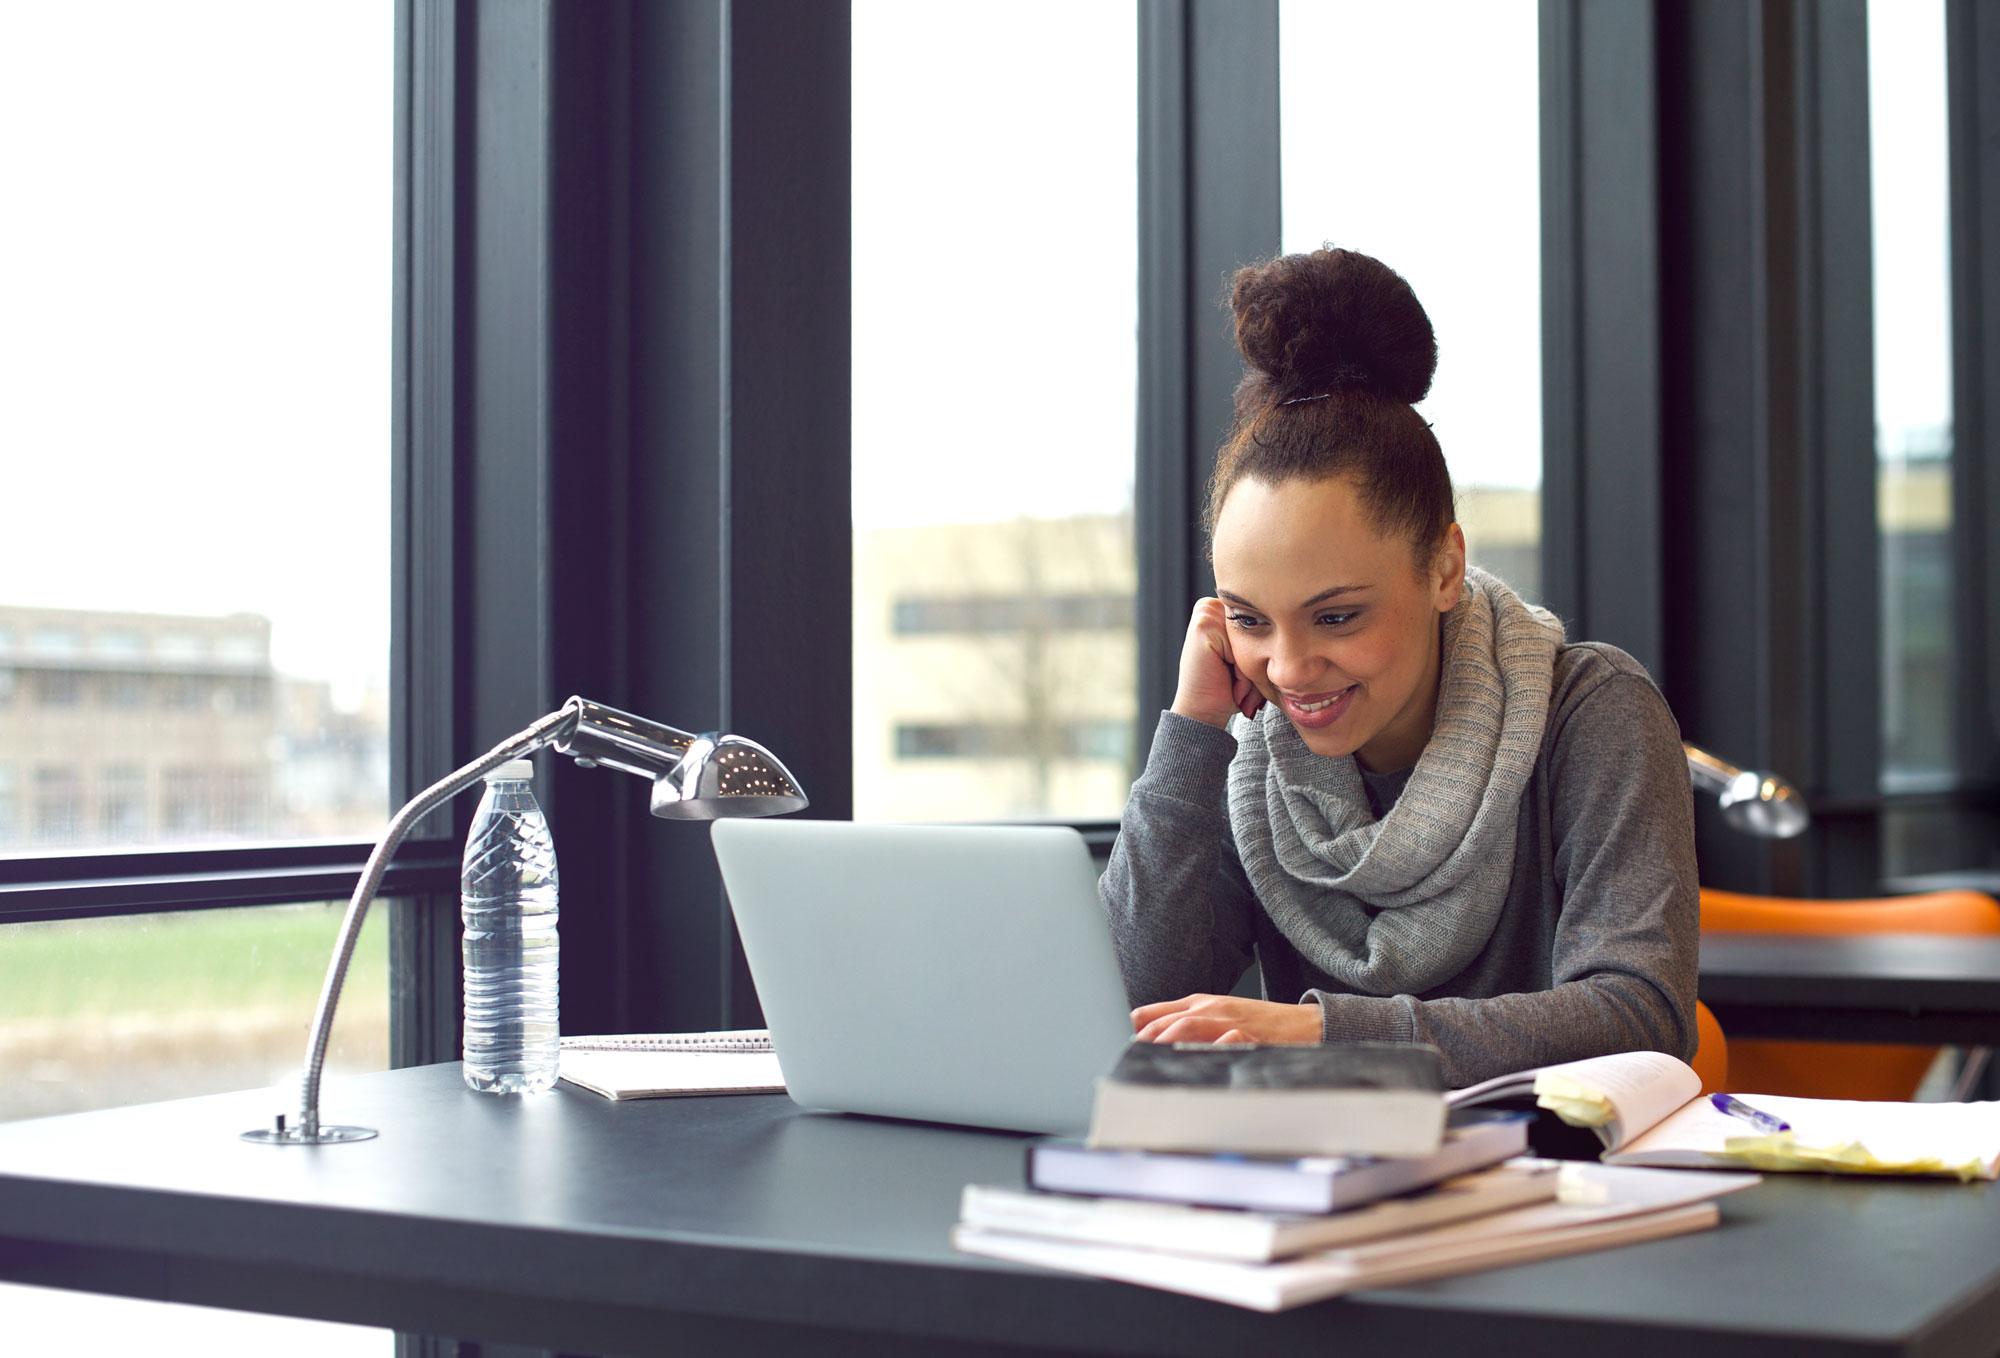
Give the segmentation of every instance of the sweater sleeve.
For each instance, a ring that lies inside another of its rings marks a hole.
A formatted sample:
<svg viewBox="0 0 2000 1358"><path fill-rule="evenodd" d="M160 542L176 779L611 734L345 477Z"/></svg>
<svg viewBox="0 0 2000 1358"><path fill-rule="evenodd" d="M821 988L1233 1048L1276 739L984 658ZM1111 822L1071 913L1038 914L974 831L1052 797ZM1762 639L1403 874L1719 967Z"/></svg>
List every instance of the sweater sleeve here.
<svg viewBox="0 0 2000 1358"><path fill-rule="evenodd" d="M1233 987L1249 963L1253 946L1255 898L1235 852L1226 810L1226 778L1237 744L1230 732L1169 712L1162 713L1144 772L1131 788L1118 836L1099 886L1128 996L1134 1007L1200 992L1222 993Z"/></svg>
<svg viewBox="0 0 2000 1358"><path fill-rule="evenodd" d="M1444 1054L1448 1080L1457 1085L1562 1061L1635 1049L1659 1050L1687 1060L1694 1050L1699 907L1691 790L1677 726L1659 693L1643 675L1621 671L1595 686L1577 702L1555 739L1550 765L1554 876L1561 895L1553 941L1550 990L1478 998L1371 997L1311 991L1322 1007L1324 1040L1420 1041L1435 1044Z"/></svg>

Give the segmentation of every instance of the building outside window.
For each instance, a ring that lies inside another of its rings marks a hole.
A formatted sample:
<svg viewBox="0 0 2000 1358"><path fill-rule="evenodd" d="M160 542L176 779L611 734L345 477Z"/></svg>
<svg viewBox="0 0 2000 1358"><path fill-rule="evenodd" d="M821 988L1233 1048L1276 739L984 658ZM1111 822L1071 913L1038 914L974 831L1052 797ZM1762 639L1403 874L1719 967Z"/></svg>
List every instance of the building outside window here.
<svg viewBox="0 0 2000 1358"><path fill-rule="evenodd" d="M82 807L81 778L74 768L63 766L42 766L36 768L34 776L34 828L37 839L46 844L65 846L78 842L82 829Z"/></svg>
<svg viewBox="0 0 2000 1358"><path fill-rule="evenodd" d="M994 10L906 0L858 0L853 9L853 221L854 808L857 819L1115 818L1131 781L1137 706L1133 512L1137 355L1137 21L1134 7L1031 0ZM1125 729L1119 740L1076 740L1073 729L1105 722Z"/></svg>
<svg viewBox="0 0 2000 1358"><path fill-rule="evenodd" d="M149 837L147 782L147 770L141 765L130 763L106 765L100 774L97 783L97 820L102 839L109 844L135 844L143 842Z"/></svg>

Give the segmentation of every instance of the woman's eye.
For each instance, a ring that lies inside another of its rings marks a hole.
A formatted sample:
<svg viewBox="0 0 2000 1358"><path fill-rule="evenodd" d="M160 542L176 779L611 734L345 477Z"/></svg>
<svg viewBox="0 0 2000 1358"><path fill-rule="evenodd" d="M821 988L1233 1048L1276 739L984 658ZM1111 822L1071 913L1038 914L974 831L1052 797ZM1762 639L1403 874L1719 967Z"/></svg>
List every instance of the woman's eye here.
<svg viewBox="0 0 2000 1358"><path fill-rule="evenodd" d="M1228 621L1241 627L1248 628L1258 626L1260 620L1253 616L1239 613L1234 613L1226 615Z"/></svg>
<svg viewBox="0 0 2000 1358"><path fill-rule="evenodd" d="M1343 626L1351 622L1360 615L1355 612L1348 612L1344 613L1327 613L1320 615L1318 620L1322 625L1331 626Z"/></svg>

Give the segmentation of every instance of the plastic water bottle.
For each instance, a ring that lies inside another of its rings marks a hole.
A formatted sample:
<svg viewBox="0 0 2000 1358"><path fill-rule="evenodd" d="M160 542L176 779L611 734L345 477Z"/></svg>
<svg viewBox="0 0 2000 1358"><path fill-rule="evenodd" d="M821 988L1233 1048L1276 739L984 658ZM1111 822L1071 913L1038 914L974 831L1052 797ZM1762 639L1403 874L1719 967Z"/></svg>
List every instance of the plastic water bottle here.
<svg viewBox="0 0 2000 1358"><path fill-rule="evenodd" d="M546 822L530 786L531 762L515 759L487 774L485 791L472 823L464 853L461 883L464 983L463 1076L473 1089L500 1094L546 1090L557 1080L559 1053L558 1000L558 884L556 856Z"/></svg>

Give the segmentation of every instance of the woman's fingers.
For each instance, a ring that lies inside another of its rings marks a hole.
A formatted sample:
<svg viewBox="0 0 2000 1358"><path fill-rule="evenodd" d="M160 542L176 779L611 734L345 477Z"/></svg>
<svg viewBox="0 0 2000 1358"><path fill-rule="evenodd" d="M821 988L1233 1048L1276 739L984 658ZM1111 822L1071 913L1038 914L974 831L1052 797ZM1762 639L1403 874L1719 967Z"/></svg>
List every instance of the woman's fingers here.
<svg viewBox="0 0 2000 1358"><path fill-rule="evenodd" d="M1254 717L1265 700L1252 683L1238 672L1235 677L1233 695L1237 708L1246 717Z"/></svg>
<svg viewBox="0 0 2000 1358"><path fill-rule="evenodd" d="M1150 1042L1175 1041L1212 1042L1234 1027L1236 1020L1232 1015L1232 997L1207 994L1194 994L1174 1000L1156 1003L1135 1009L1132 1014L1137 1039Z"/></svg>
<svg viewBox="0 0 2000 1358"><path fill-rule="evenodd" d="M1195 603L1184 642L1173 712L1224 728L1229 717L1242 709L1236 685L1240 676L1232 663L1226 613L1220 599L1206 596Z"/></svg>
<svg viewBox="0 0 2000 1358"><path fill-rule="evenodd" d="M1228 1020L1193 1013L1164 1018L1156 1022L1151 1033L1140 1033L1141 1040L1158 1043L1192 1042L1212 1043L1232 1027Z"/></svg>
<svg viewBox="0 0 2000 1358"><path fill-rule="evenodd" d="M1226 995L1197 994L1144 1006L1131 1011L1137 1040L1153 1042L1252 1043L1310 1043L1320 1040L1320 1009L1316 1003L1290 1005Z"/></svg>

